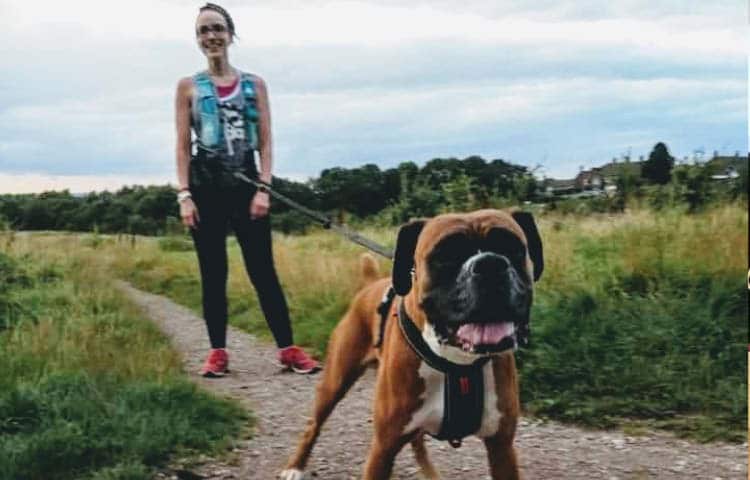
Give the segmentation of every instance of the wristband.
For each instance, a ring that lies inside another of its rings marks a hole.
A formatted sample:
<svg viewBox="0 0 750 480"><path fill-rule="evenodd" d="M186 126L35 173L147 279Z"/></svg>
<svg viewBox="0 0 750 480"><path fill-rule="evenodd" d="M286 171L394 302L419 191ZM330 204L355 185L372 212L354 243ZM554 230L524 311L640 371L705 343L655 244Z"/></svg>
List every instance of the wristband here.
<svg viewBox="0 0 750 480"><path fill-rule="evenodd" d="M177 194L177 203L181 203L188 199L188 198L192 198L192 195L190 191L186 189L182 190L180 190Z"/></svg>

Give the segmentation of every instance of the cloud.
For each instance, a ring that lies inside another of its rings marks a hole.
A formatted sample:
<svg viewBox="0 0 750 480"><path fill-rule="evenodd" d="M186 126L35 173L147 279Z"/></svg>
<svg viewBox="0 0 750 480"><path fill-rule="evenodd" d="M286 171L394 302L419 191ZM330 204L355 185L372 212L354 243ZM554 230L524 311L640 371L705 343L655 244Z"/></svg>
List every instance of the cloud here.
<svg viewBox="0 0 750 480"><path fill-rule="evenodd" d="M404 5L393 1L268 1L228 3L242 38L231 50L232 63L263 75L270 86L275 144L275 173L284 176L316 176L321 169L373 162L385 167L407 160L421 162L436 156L464 157L475 153L531 165L547 161L548 171L567 176L581 164L596 165L630 148L646 154L656 141L666 141L679 155L698 146L747 151L747 72L745 14L734 2L559 1L461 2L441 0ZM63 4L0 2L7 25L0 34L0 56L13 68L0 78L0 174L123 176L172 179L174 167L173 98L177 78L206 67L191 32L197 5L183 1L100 3L72 0Z"/></svg>
<svg viewBox="0 0 750 480"><path fill-rule="evenodd" d="M138 185L165 185L169 183L174 184L175 182L160 175L150 176L136 175L60 175L38 174L12 174L0 173L0 192L17 194L26 193L36 193L46 191L57 191L68 190L72 193L85 193L104 190L115 191L125 186Z"/></svg>

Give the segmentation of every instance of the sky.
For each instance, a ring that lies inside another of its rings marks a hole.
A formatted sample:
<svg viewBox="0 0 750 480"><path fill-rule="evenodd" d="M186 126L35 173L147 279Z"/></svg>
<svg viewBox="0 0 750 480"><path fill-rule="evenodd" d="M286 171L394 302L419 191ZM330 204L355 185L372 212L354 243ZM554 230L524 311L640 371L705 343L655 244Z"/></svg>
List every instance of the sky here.
<svg viewBox="0 0 750 480"><path fill-rule="evenodd" d="M500 158L535 169L536 175L568 179L580 171L625 156L647 156L656 142L665 142L676 159L715 152L748 154L748 14L746 1L662 0L550 0L402 1L255 0L221 2L232 15L240 38L230 49L230 64L263 77L269 86L274 140L274 175L296 180L318 176L322 169L377 164L382 170L410 160L420 165L433 158L481 156L488 160ZM121 185L175 184L174 96L178 80L207 67L195 40L194 23L200 2L179 0L85 1L0 0L0 62L0 193L36 192L53 189L82 192L118 189Z"/></svg>

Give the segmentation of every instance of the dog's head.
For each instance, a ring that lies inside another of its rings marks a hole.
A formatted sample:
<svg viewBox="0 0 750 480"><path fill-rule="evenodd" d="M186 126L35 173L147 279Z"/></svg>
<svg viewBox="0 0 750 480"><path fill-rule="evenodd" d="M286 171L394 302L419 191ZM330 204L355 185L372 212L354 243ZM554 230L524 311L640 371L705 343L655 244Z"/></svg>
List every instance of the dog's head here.
<svg viewBox="0 0 750 480"><path fill-rule="evenodd" d="M519 211L480 210L469 214L444 214L428 220L415 220L400 229L394 258L393 285L399 295L412 297L407 307L424 334L429 329L442 347L458 349L472 356L499 353L527 342L529 318L534 282L540 278L543 268L542 242L531 214Z"/></svg>

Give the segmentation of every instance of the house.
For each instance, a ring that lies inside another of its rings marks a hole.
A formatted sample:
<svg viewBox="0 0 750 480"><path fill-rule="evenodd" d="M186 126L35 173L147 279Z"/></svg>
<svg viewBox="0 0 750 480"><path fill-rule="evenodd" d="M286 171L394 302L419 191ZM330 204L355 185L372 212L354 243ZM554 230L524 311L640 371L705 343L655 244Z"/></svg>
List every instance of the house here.
<svg viewBox="0 0 750 480"><path fill-rule="evenodd" d="M629 157L619 160L615 158L610 162L603 165L586 170L582 169L575 178L562 180L547 178L540 183L541 190L540 194L547 197L562 196L569 198L578 198L602 195L613 196L617 191L618 179L625 177L640 179L645 161L644 156L640 156L639 161L630 161ZM747 171L750 155L742 156L737 152L732 156L722 156L715 152L713 158L705 163L697 163L699 167L708 169L712 179L718 181L730 181L741 177L743 173Z"/></svg>
<svg viewBox="0 0 750 480"><path fill-rule="evenodd" d="M574 180L577 189L582 190L603 190L605 182L604 176L601 173L599 168L594 168L590 170L581 170Z"/></svg>
<svg viewBox="0 0 750 480"><path fill-rule="evenodd" d="M736 168L732 165L728 165L721 173L711 175L711 180L732 180L740 177L740 175Z"/></svg>
<svg viewBox="0 0 750 480"><path fill-rule="evenodd" d="M641 176L642 166L644 161L642 156L639 161L632 162L628 160L624 161L613 161L597 168L604 179L605 184L614 184L620 176L629 176L637 178Z"/></svg>
<svg viewBox="0 0 750 480"><path fill-rule="evenodd" d="M570 194L577 192L576 181L575 179L565 179L561 180L548 178L543 180L542 184L544 193L547 196L556 196Z"/></svg>
<svg viewBox="0 0 750 480"><path fill-rule="evenodd" d="M724 156L718 155L718 152L714 152L713 158L706 162L705 166L709 171L713 180L732 180L740 177L740 171L746 171L748 167L748 156L741 156L737 151L734 156Z"/></svg>

